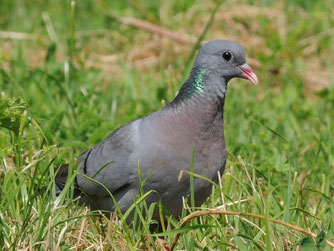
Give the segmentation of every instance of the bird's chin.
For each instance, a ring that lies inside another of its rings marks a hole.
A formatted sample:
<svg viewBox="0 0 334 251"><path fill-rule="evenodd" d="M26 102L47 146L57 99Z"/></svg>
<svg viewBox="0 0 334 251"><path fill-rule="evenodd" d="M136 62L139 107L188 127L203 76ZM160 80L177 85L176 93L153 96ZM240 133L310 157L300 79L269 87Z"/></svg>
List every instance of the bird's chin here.
<svg viewBox="0 0 334 251"><path fill-rule="evenodd" d="M224 84L227 85L228 83L233 77L228 77L221 75L221 79L222 79Z"/></svg>

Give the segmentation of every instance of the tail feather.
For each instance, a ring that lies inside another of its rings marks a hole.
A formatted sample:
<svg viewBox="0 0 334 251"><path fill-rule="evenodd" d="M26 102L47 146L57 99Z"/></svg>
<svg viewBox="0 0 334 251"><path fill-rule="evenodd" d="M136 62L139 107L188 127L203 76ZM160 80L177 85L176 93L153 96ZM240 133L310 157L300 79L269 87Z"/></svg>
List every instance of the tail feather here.
<svg viewBox="0 0 334 251"><path fill-rule="evenodd" d="M55 191L57 196L60 195L66 184L68 175L68 169L69 165L67 164L60 166L57 170L56 176L55 179ZM81 192L76 180L75 178L74 185L74 192L79 195Z"/></svg>

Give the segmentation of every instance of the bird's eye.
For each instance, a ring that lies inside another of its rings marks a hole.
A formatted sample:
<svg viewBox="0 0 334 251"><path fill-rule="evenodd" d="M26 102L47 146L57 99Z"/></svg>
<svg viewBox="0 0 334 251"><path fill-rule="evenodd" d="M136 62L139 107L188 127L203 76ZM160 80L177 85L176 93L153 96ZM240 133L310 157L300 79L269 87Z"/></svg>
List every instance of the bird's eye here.
<svg viewBox="0 0 334 251"><path fill-rule="evenodd" d="M230 52L224 52L223 55L222 55L225 60L228 61L230 60L232 56Z"/></svg>

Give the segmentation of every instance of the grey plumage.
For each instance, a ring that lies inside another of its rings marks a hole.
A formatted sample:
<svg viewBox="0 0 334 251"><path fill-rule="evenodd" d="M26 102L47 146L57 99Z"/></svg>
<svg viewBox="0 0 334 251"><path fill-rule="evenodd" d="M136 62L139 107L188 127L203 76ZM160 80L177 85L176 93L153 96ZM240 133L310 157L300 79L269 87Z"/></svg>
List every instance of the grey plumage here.
<svg viewBox="0 0 334 251"><path fill-rule="evenodd" d="M164 206L175 216L179 215L182 209L182 197L190 194L189 175L184 173L181 179L178 179L181 171L185 171L190 169L193 148L195 147L195 160L194 169L196 173L216 181L218 171L223 172L226 161L223 124L223 110L228 81L235 77L247 78L253 82L257 82L256 76L246 62L244 49L235 42L223 40L215 40L208 43L201 48L197 57L190 75L173 101L158 111L145 117L129 123L117 129L104 140L82 154L78 159L80 166L80 172L104 184L115 197L120 207L124 211L130 207L139 190L139 183L137 167L139 166L143 177L149 176L144 186L145 191L154 190L158 192ZM95 208L113 211L115 206L107 191L100 185L78 175L76 179L76 184L82 191L90 196ZM195 200L197 205L201 205L211 192L211 184L203 179L195 178ZM64 171L57 175L56 181L59 192L64 184ZM150 196L147 201L150 203L157 200L159 196Z"/></svg>

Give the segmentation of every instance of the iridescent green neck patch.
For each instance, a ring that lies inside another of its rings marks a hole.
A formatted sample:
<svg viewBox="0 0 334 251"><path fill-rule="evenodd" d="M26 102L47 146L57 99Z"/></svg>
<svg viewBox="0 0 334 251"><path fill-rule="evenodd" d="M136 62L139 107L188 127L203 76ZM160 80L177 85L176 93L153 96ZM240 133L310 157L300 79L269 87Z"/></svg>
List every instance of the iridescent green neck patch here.
<svg viewBox="0 0 334 251"><path fill-rule="evenodd" d="M195 76L194 81L194 87L196 91L202 91L204 86L204 78L203 78L206 71L204 68L203 68L199 69L199 70Z"/></svg>
<svg viewBox="0 0 334 251"><path fill-rule="evenodd" d="M181 88L179 93L173 102L175 104L179 102L183 103L192 100L194 96L197 96L197 94L203 93L206 83L207 79L206 76L207 70L203 69L205 68L195 67L197 68L193 68L190 76Z"/></svg>

